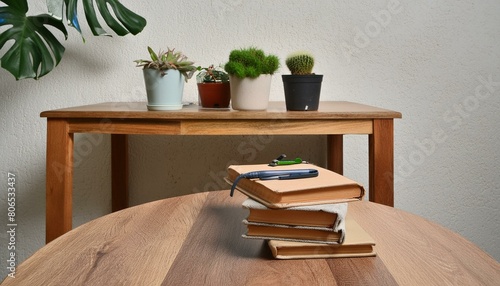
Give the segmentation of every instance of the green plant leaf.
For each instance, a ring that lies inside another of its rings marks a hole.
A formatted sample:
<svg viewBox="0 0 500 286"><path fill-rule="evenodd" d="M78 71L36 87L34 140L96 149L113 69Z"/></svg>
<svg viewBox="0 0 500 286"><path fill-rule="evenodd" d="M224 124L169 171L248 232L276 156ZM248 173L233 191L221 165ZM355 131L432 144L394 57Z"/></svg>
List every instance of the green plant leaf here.
<svg viewBox="0 0 500 286"><path fill-rule="evenodd" d="M66 17L68 21L68 25L75 28L81 35L82 33L78 19L77 6L78 0L64 0L64 1L66 5Z"/></svg>
<svg viewBox="0 0 500 286"><path fill-rule="evenodd" d="M62 22L47 14L43 14L35 16L26 16L28 6L25 0L17 0L13 1L1 0L10 6L0 7L0 26L7 26L8 28L0 34L0 50L8 41L14 40L13 44L1 58L1 66L12 74L17 80L27 78L33 78L37 79L45 75L53 69L61 61L64 51L64 47L46 26L51 26L57 29L63 33L66 39L68 35L65 27Z"/></svg>
<svg viewBox="0 0 500 286"><path fill-rule="evenodd" d="M99 22L97 18L96 12L92 0L83 0L83 4L86 18L93 35L101 35L110 36L102 27Z"/></svg>
<svg viewBox="0 0 500 286"><path fill-rule="evenodd" d="M28 5L27 0L1 0L0 2L3 2L9 6L17 11L19 11L25 13L28 11Z"/></svg>
<svg viewBox="0 0 500 286"><path fill-rule="evenodd" d="M118 36L123 36L129 33L135 35L142 31L147 22L144 18L131 11L120 3L118 0L82 0L86 18L93 35L100 36L102 35L111 36L101 25L98 20L96 10L93 3L95 2L99 12L106 23ZM66 7L66 16L68 20L68 24L73 27L82 34L78 18L77 9L78 0L64 0ZM110 12L109 7L113 10L114 15Z"/></svg>
<svg viewBox="0 0 500 286"><path fill-rule="evenodd" d="M151 58L154 61L158 61L159 59L158 57L152 48L148 46L147 48Z"/></svg>
<svg viewBox="0 0 500 286"><path fill-rule="evenodd" d="M51 26L62 32L67 40L68 35L63 21L64 17L68 20L68 25L73 27L82 34L78 18L78 0L46 0L49 14L42 14L34 16L27 16L28 8L28 0L0 0L8 6L0 6L0 27L7 26L0 34L0 50L6 45L12 44L0 59L1 67L9 71L16 79L33 78L38 79L52 70L61 61L65 48L53 34L54 29L49 30L46 26ZM146 20L125 7L116 0L95 0L99 11L110 28L120 36L130 33L134 35L142 31L146 24ZM82 0L87 22L94 35L109 35L101 26L97 18L93 0ZM109 10L109 6L113 11L113 15Z"/></svg>

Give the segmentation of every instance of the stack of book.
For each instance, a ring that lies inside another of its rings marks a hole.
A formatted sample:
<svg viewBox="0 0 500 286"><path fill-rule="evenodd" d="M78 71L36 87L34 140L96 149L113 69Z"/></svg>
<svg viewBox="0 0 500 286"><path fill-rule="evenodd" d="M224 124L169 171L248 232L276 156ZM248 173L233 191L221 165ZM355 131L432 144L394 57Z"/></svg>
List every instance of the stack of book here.
<svg viewBox="0 0 500 286"><path fill-rule="evenodd" d="M361 227L356 221L347 214L348 202L362 199L364 195L364 188L358 183L332 171L310 164L302 164L273 167L261 164L259 165L233 165L228 167L228 182L232 183L242 174L258 171L275 170L315 169L319 171L317 177L289 180L276 180L240 179L236 186L237 190L248 196L242 205L248 212L248 216L243 221L247 229L244 238L259 239L267 240L274 257L280 259L315 258L375 256L374 248L375 242Z"/></svg>

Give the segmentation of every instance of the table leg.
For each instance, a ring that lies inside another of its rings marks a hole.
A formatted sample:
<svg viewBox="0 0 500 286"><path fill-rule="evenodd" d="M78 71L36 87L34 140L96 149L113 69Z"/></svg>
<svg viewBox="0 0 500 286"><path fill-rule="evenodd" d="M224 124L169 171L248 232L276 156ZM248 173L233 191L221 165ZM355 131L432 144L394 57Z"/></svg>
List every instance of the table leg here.
<svg viewBox="0 0 500 286"><path fill-rule="evenodd" d="M128 200L129 196L128 189L128 135L122 134L111 134L111 140L112 176L112 212L117 211L128 207Z"/></svg>
<svg viewBox="0 0 500 286"><path fill-rule="evenodd" d="M394 206L394 154L393 119L373 119L373 134L369 135L369 200L373 202L379 203L390 206Z"/></svg>
<svg viewBox="0 0 500 286"><path fill-rule="evenodd" d="M327 135L327 168L339 174L343 174L343 135Z"/></svg>
<svg viewBox="0 0 500 286"><path fill-rule="evenodd" d="M72 229L72 192L73 170L73 133L69 133L69 126L67 121L63 119L47 119L47 126L46 167L46 243L49 242Z"/></svg>

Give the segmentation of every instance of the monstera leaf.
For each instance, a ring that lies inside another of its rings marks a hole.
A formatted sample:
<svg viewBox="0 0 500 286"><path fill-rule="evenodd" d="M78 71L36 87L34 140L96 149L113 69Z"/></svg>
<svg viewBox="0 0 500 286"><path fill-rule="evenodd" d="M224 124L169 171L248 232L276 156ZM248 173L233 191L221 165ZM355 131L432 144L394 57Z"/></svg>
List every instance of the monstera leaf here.
<svg viewBox="0 0 500 286"><path fill-rule="evenodd" d="M117 0L96 0L95 3L102 17L106 23L117 35L122 36L132 32L133 36L142 31L146 24L146 20L131 11L124 6ZM102 27L98 21L94 4L94 0L82 0L83 5L86 18L92 33L97 36L104 35L109 35ZM76 29L81 33L80 25L78 20L77 9L78 0L64 0L66 6L66 16L68 20L68 24ZM62 0L48 0L48 7L57 7L56 3L62 2ZM111 7L118 21L113 16L110 12L109 7ZM48 10L54 15L56 11ZM53 4L50 2L56 2Z"/></svg>
<svg viewBox="0 0 500 286"><path fill-rule="evenodd" d="M0 7L0 26L12 25L0 34L0 49L4 46L6 42L13 40L14 42L8 51L1 58L1 66L12 74L18 79L29 78L38 78L50 72L60 61L63 55L65 49L50 31L45 26L53 26L62 32L67 38L67 33L65 27L61 22L50 16L45 14L34 16L25 16L28 9L26 0L20 0L8 1L3 1L10 6L4 7Z"/></svg>
<svg viewBox="0 0 500 286"><path fill-rule="evenodd" d="M28 8L27 0L0 0L8 6L0 7L0 26L6 26L5 30L0 34L0 50L9 42L13 42L12 44L0 59L1 67L9 71L16 79L33 78L37 79L47 74L61 61L65 48L46 26L51 26L62 32L66 40L68 35L63 21L65 17L68 21L68 25L73 27L81 33L77 10L79 0L47 0L48 14L43 14L32 16L27 16ZM146 20L125 7L117 0L82 0L84 10L88 25L94 35L109 35L98 22L94 2L99 12L106 23L117 35L122 36L130 33L134 35L142 31L146 24ZM114 16L110 13L109 6L113 10Z"/></svg>

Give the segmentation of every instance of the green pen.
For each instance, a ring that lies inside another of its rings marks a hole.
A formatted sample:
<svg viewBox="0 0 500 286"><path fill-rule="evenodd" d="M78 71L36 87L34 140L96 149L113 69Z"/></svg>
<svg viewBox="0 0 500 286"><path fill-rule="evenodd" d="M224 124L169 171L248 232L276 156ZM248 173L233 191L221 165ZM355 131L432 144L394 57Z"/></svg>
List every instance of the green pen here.
<svg viewBox="0 0 500 286"><path fill-rule="evenodd" d="M287 156L284 153L277 158L272 161L269 165L270 166L286 165L290 165L304 163L306 162L301 159L302 158L297 158L294 160L281 160Z"/></svg>
<svg viewBox="0 0 500 286"><path fill-rule="evenodd" d="M302 163L302 159L301 158L297 158L294 160L283 160L275 162L277 166L278 165L287 165L298 164Z"/></svg>

